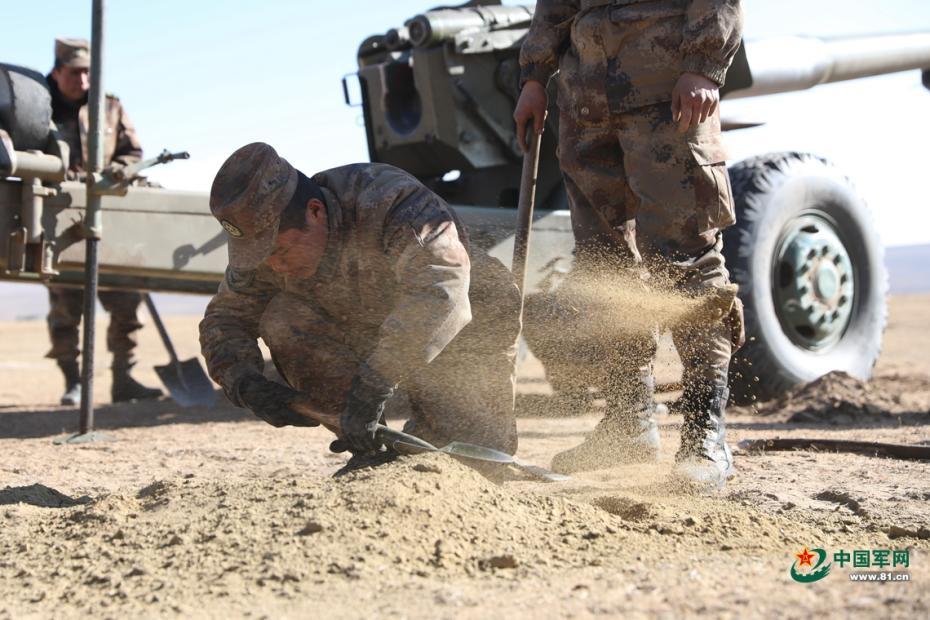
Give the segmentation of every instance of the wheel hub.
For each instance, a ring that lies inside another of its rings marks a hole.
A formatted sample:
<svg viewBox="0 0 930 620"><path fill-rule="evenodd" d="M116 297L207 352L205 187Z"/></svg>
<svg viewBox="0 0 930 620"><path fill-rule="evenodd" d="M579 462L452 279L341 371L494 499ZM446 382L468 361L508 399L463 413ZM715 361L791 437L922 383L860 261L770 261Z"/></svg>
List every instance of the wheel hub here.
<svg viewBox="0 0 930 620"><path fill-rule="evenodd" d="M824 218L814 215L806 215L795 220L783 234L778 247L774 296L779 317L786 334L796 343L810 350L821 349L839 340L849 324L852 314L855 289L854 271L848 253L833 224Z"/></svg>

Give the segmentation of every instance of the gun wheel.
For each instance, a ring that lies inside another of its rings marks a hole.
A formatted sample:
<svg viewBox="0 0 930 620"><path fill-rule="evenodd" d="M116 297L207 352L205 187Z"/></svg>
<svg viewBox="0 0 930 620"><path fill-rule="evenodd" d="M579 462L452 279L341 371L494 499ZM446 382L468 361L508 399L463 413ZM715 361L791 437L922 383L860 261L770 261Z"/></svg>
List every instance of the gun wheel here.
<svg viewBox="0 0 930 620"><path fill-rule="evenodd" d="M724 250L733 281L740 285L740 296L746 307L747 343L731 361L731 391L733 402L743 404L774 398L797 384L807 382L832 371L842 371L861 379L868 379L880 353L882 337L887 318L887 276L883 261L884 250L874 231L870 212L848 179L826 160L807 153L777 153L746 159L730 169L737 211L737 224L724 232Z"/></svg>

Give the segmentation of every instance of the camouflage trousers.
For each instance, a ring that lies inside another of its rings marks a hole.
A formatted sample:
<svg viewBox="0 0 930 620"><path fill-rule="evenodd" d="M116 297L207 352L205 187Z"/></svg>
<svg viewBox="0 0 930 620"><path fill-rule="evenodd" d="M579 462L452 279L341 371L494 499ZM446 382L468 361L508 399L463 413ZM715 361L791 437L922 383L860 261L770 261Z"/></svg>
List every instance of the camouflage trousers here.
<svg viewBox="0 0 930 620"><path fill-rule="evenodd" d="M48 286L50 309L47 319L49 334L52 346L46 357L55 359L62 363L75 362L80 354L79 343L79 328L83 312L83 290L79 288ZM110 322L107 331L107 348L113 355L113 368L129 368L135 363L134 352L137 342L135 332L143 326L137 315L138 308L142 300L141 294L137 292L113 291L99 291L98 298L105 309L110 315Z"/></svg>
<svg viewBox="0 0 930 620"><path fill-rule="evenodd" d="M596 388L611 408L624 408L637 402L642 376L652 375L660 331L669 328L683 367L682 383L699 390L726 379L736 330L732 317L722 317L704 311L704 305L696 302L714 296L714 290L727 285L727 273L719 269L719 242L706 254L707 266L699 258L689 267L674 266L657 278L658 269L652 268L644 281L632 267L627 269L633 274L619 282L603 275L603 261L598 261L595 277L587 279L591 266L580 261L555 290L529 296L526 301L524 334L532 352L544 363L547 378L556 392L579 402L585 401L590 388ZM621 286L637 289L620 306L607 308L601 301L592 304L589 295L576 295L578 280L583 290L590 291L590 280L600 283L602 287ZM665 311L651 306L666 300L677 305L681 299L694 297L694 313L673 307ZM673 316L675 321L662 322ZM686 295L674 296L684 290Z"/></svg>
<svg viewBox="0 0 930 620"><path fill-rule="evenodd" d="M722 253L721 230L735 221L732 196L721 139L718 115L686 133L678 133L667 102L617 114L583 108L578 116L563 112L560 118L559 157L569 201L576 248L575 271L622 269L643 277L647 287L651 281L696 297L709 288L728 286L729 278ZM678 324L671 330L684 367L684 384L695 384L725 378L731 354L732 325L721 319L705 320ZM649 370L656 350L656 330L624 338L600 352L601 385L622 381L617 375L633 376L636 370ZM552 357L553 368L564 362L566 344L557 337L543 344L541 358ZM546 304L544 299L536 299L534 305Z"/></svg>
<svg viewBox="0 0 930 620"><path fill-rule="evenodd" d="M473 279L469 296L472 303L473 319L434 360L404 382L387 407L389 417L400 416L409 418L404 430L440 446L458 440L491 447L513 454L518 446L514 409L514 377L517 339L519 332L519 295L506 269L499 264L501 285L485 289ZM378 327L365 327L337 322L307 298L283 291L276 295L266 308L259 325L260 336L269 348L276 368L291 386L307 395L322 412L339 415L344 410L347 392L360 363L366 359L377 343Z"/></svg>

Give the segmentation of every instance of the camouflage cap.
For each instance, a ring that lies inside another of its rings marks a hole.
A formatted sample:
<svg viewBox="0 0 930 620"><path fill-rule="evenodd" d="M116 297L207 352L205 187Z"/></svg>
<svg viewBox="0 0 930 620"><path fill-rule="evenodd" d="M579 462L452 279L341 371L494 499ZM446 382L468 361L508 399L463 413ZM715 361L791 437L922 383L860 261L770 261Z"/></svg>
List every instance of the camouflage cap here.
<svg viewBox="0 0 930 620"><path fill-rule="evenodd" d="M78 38L56 38L55 43L55 60L57 66L81 68L89 68L91 63L90 60L90 48L89 43L86 39Z"/></svg>
<svg viewBox="0 0 930 620"><path fill-rule="evenodd" d="M229 235L228 253L230 266L236 269L254 269L270 255L276 240L280 215L284 210L295 192L299 173L268 144L257 142L241 147L226 160L215 177L210 194L210 207L212 213Z"/></svg>

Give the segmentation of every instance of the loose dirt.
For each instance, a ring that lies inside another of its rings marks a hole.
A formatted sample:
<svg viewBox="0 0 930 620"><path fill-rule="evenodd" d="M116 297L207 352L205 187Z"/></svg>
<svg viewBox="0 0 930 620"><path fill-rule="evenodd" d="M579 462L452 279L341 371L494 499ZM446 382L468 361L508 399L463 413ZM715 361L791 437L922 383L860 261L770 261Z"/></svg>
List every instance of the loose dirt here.
<svg viewBox="0 0 930 620"><path fill-rule="evenodd" d="M845 426L858 423L921 423L930 424L930 408L926 412L914 411L913 404L905 401L904 394L930 392L930 378L921 376L891 375L881 376L870 382L861 381L843 372L833 372L808 384L797 387L778 399L760 404L752 409L760 415L787 415L787 421L797 423L820 423L835 426Z"/></svg>
<svg viewBox="0 0 930 620"><path fill-rule="evenodd" d="M721 494L693 495L668 480L681 417L659 415L663 443L659 462L579 474L567 483L512 482L496 485L450 458L425 455L332 479L345 458L325 451L329 438L321 429L273 429L234 407L182 410L169 401L106 406L107 376L98 381L98 426L116 441L55 447L50 441L76 425L76 411L53 405L61 390L54 363L40 359L47 343L41 322L0 323L0 355L5 371L0 384L0 617L356 617L621 616L804 617L829 613L852 617L928 615L930 464L843 454L795 453L737 454L738 473ZM866 386L834 376L763 411L732 410L729 439L812 436L930 444L930 358L913 353L930 347L924 325L929 297L893 299L891 324L876 379ZM787 572L804 546L828 550L908 550L910 583L852 583L849 568L834 565L829 576L814 584L795 583ZM578 443L599 419L590 415L519 419L522 458L545 466L555 453ZM196 353L196 317L171 317L168 322L183 359ZM153 329L144 330L138 378L154 385L158 380L149 365L164 363ZM539 367L530 362L520 378L520 393L544 398L547 392ZM835 403L850 403L849 425L835 425L828 414ZM660 377L674 378L675 360L666 348L659 369ZM823 414L802 423L787 420L806 408ZM851 415L872 406L882 415ZM102 341L100 365L108 363Z"/></svg>
<svg viewBox="0 0 930 620"><path fill-rule="evenodd" d="M700 297L690 296L680 291L670 282L656 276L645 279L634 274L612 271L595 271L569 277L557 288L555 305L548 311L556 314L562 326L571 329L573 336L583 339L611 340L653 332L656 324L673 326L707 315L720 315L728 310L735 296L736 289L713 289ZM596 316L597 321L585 320Z"/></svg>

